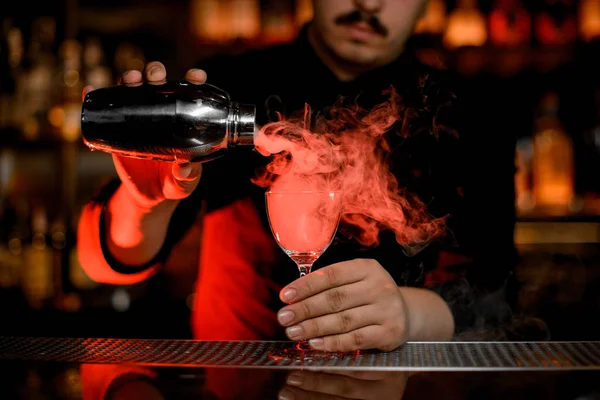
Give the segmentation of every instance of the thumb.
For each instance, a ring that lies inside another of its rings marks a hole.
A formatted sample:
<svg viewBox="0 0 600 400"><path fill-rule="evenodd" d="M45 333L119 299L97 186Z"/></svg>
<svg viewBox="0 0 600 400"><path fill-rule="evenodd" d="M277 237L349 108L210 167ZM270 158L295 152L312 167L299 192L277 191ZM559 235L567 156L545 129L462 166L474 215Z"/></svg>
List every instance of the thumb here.
<svg viewBox="0 0 600 400"><path fill-rule="evenodd" d="M200 177L202 170L202 163L189 163L177 164L173 164L172 173L176 181L189 182L194 181Z"/></svg>

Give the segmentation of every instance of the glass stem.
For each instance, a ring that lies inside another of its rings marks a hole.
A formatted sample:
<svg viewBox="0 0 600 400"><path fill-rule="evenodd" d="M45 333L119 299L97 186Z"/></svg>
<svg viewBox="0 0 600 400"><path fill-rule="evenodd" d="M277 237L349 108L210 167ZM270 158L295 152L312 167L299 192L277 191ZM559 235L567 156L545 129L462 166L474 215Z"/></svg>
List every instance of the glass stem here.
<svg viewBox="0 0 600 400"><path fill-rule="evenodd" d="M312 265L313 264L298 264L298 266L300 273L300 277L302 277L310 273Z"/></svg>

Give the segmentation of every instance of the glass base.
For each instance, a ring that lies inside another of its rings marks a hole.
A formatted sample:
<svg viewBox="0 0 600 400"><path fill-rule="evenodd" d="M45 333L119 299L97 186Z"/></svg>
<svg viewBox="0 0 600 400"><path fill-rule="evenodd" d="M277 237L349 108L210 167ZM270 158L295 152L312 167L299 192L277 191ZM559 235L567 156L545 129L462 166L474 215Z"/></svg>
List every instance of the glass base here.
<svg viewBox="0 0 600 400"><path fill-rule="evenodd" d="M290 258L297 264L299 270L300 278L310 273L313 264L320 256L323 252L311 252L307 253L299 252L294 252L288 251L287 253Z"/></svg>
<svg viewBox="0 0 600 400"><path fill-rule="evenodd" d="M361 354L359 350L351 352L328 352L312 349L307 341L300 341L287 347L269 351L268 356L271 359L279 363L283 362L287 363L308 364L315 362L340 360L350 355L354 358L358 357Z"/></svg>

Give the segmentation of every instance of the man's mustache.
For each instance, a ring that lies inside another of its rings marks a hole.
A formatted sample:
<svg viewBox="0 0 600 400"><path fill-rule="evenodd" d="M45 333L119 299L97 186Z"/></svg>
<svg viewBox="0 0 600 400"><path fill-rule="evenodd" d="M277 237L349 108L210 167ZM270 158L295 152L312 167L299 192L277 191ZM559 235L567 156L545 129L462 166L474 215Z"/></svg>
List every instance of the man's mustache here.
<svg viewBox="0 0 600 400"><path fill-rule="evenodd" d="M339 25L349 25L354 23L363 22L367 23L375 32L383 36L388 36L388 29L384 26L381 23L377 17L373 15L364 13L358 10L353 11L353 12L346 14L340 16L335 19L335 23Z"/></svg>

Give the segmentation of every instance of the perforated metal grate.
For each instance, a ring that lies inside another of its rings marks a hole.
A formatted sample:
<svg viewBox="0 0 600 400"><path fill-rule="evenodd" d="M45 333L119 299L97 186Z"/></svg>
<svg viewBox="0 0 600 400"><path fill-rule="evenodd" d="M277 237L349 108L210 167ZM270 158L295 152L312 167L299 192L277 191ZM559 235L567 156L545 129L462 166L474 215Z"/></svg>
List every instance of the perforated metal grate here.
<svg viewBox="0 0 600 400"><path fill-rule="evenodd" d="M392 352L386 353L374 351L343 353L306 352L303 356L281 356L283 350L292 346L290 342L247 341L219 342L208 342L183 340L68 338L0 337L0 360L25 360L88 363L130 363L160 366L216 366L266 368L301 368L405 370L487 370L528 369L540 370L559 369L600 369L600 342L411 342Z"/></svg>

